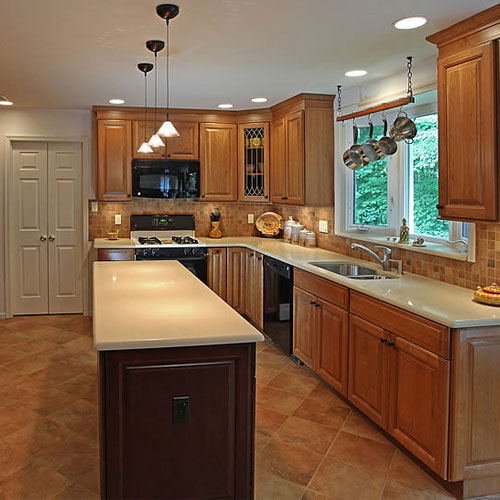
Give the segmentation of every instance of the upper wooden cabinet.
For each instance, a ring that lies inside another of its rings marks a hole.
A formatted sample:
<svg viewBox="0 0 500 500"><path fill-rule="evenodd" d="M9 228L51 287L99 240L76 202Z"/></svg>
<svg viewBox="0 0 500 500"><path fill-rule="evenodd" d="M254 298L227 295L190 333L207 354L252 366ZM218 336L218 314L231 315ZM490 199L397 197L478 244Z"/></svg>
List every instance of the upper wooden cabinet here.
<svg viewBox="0 0 500 500"><path fill-rule="evenodd" d="M439 161L439 209L440 217L448 220L495 221L500 219L500 207L498 203L498 170L497 135L499 112L496 96L499 84L498 75L498 47L500 36L500 7L496 6L488 10L426 38L439 47L438 70Z"/></svg>
<svg viewBox="0 0 500 500"><path fill-rule="evenodd" d="M271 108L273 115L271 135L271 201L275 203L283 203L301 205L333 205L333 96L310 94L302 94Z"/></svg>
<svg viewBox="0 0 500 500"><path fill-rule="evenodd" d="M239 200L244 201L257 201L269 202L269 122L262 122L260 123L242 123L238 125L239 145L238 151L239 167L238 177L239 179Z"/></svg>
<svg viewBox="0 0 500 500"><path fill-rule="evenodd" d="M161 159L182 160L199 160L199 124L195 122L187 122L175 121L175 125L180 135L179 137L161 139L165 142L165 147L154 148L154 153L138 153L138 149L144 141L144 130L145 126L143 120L133 120L132 126L133 158ZM152 134L158 129L160 124L149 120L146 124L146 140L149 140Z"/></svg>
<svg viewBox="0 0 500 500"><path fill-rule="evenodd" d="M237 190L237 124L202 123L200 127L200 152L201 174L201 198L205 201L236 201L238 197Z"/></svg>
<svg viewBox="0 0 500 500"><path fill-rule="evenodd" d="M132 158L131 123L129 120L111 120L98 120L97 129L97 199L104 201L131 201L132 195L132 171L131 162Z"/></svg>

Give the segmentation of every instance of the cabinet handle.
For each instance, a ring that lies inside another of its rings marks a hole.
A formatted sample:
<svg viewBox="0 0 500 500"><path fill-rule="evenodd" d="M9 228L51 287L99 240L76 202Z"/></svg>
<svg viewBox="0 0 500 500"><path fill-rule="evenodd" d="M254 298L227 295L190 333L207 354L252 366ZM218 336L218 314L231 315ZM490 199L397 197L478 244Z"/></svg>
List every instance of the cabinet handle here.
<svg viewBox="0 0 500 500"><path fill-rule="evenodd" d="M388 341L387 344L389 347L392 347L396 345L395 342Z"/></svg>
<svg viewBox="0 0 500 500"><path fill-rule="evenodd" d="M322 306L318 303L316 303L314 304L316 308L318 308Z"/></svg>
<svg viewBox="0 0 500 500"><path fill-rule="evenodd" d="M314 301L310 301L310 305L316 305L316 302Z"/></svg>
<svg viewBox="0 0 500 500"><path fill-rule="evenodd" d="M45 235L41 235L40 237L40 241L41 241L43 242L47 240L47 237Z"/></svg>
<svg viewBox="0 0 500 500"><path fill-rule="evenodd" d="M386 338L380 338L380 342L382 343L386 343L388 342Z"/></svg>
<svg viewBox="0 0 500 500"><path fill-rule="evenodd" d="M258 257L257 259L258 261L262 261L264 259L262 257Z"/></svg>
<svg viewBox="0 0 500 500"><path fill-rule="evenodd" d="M441 209L445 208L444 207L444 205L438 204L437 203L436 207L438 210Z"/></svg>
<svg viewBox="0 0 500 500"><path fill-rule="evenodd" d="M202 197L203 199L205 196L205 194L203 194Z"/></svg>

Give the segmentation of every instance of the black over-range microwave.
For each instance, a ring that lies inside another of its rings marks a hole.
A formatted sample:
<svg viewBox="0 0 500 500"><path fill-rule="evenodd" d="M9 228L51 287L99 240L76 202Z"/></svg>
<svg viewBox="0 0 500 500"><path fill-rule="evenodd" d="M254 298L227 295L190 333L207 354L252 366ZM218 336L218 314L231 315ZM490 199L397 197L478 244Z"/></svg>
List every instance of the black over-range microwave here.
<svg viewBox="0 0 500 500"><path fill-rule="evenodd" d="M197 198L200 194L200 165L199 161L185 161L145 159L135 159L132 163L132 185L134 197L159 198Z"/></svg>

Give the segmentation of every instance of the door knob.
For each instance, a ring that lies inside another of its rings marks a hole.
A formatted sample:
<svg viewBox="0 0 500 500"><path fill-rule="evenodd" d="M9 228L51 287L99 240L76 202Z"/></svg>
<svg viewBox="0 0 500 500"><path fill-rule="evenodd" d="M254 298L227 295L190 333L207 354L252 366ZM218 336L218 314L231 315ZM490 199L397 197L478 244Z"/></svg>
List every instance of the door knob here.
<svg viewBox="0 0 500 500"><path fill-rule="evenodd" d="M40 237L40 241L41 241L43 242L47 240L47 237L45 235L41 235Z"/></svg>
<svg viewBox="0 0 500 500"><path fill-rule="evenodd" d="M50 242L51 241L54 241L56 239L55 236L51 235L50 234L48 238Z"/></svg>

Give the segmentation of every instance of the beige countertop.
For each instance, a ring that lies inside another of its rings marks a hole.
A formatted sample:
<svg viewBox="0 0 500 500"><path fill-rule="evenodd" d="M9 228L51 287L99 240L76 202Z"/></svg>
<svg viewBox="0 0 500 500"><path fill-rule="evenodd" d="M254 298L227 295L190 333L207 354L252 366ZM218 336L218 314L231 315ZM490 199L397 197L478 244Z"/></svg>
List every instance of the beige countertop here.
<svg viewBox="0 0 500 500"><path fill-rule="evenodd" d="M376 262L358 260L344 255L317 248L306 248L286 243L281 240L256 237L227 237L222 239L199 238L200 242L206 243L210 247L242 246L250 248L326 279L373 297L449 327L456 328L495 325L500 325L500 308L477 303L473 300L473 291L439 281L412 274L405 274L398 278L386 280L352 280L314 266L309 262L322 261L362 262L366 266L381 269ZM95 248L134 248L133 242L127 239L117 240L118 246L104 239L96 239L94 244Z"/></svg>
<svg viewBox="0 0 500 500"><path fill-rule="evenodd" d="M263 335L177 261L122 261L120 262L95 262L93 269L93 324L94 346L96 350L115 350L172 347L181 347L259 342L265 339Z"/></svg>

